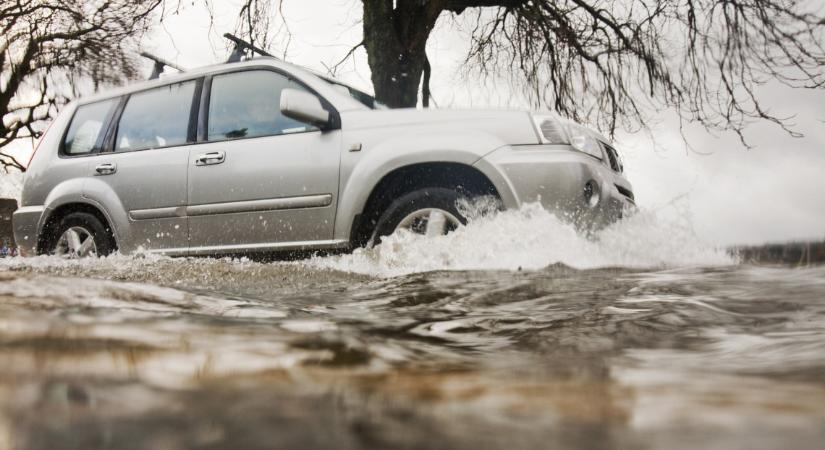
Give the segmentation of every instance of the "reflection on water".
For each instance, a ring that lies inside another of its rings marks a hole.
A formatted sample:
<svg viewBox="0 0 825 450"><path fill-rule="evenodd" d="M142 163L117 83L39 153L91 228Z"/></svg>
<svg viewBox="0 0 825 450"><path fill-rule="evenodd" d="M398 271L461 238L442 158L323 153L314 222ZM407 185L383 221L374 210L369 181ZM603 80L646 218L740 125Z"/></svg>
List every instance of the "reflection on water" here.
<svg viewBox="0 0 825 450"><path fill-rule="evenodd" d="M576 269L559 264L535 271L437 271L380 279L332 270L334 259L295 263L261 264L247 261L116 257L90 262L59 261L49 258L4 261L0 274L0 448L433 448L545 448L577 446L591 448L817 448L825 439L825 267L794 269L729 265L712 268L630 269Z"/></svg>

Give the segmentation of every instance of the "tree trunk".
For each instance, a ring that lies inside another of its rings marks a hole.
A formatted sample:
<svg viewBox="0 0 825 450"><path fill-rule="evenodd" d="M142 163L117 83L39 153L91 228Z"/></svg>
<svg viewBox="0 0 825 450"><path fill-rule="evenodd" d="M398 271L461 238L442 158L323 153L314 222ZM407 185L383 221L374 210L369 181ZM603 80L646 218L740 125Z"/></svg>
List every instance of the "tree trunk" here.
<svg viewBox="0 0 825 450"><path fill-rule="evenodd" d="M403 0L399 0L394 9L392 0L363 0L364 8L363 26L364 30L364 43L368 56L368 61L372 74L372 80L377 100L392 108L415 107L418 101L418 92L426 62L426 45L427 39L441 11L438 2Z"/></svg>

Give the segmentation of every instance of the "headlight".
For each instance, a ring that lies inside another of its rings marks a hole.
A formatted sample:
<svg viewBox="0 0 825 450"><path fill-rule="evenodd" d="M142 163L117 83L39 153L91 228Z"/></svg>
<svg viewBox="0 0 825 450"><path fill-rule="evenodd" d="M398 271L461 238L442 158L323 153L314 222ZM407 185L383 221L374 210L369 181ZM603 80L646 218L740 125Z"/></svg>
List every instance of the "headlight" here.
<svg viewBox="0 0 825 450"><path fill-rule="evenodd" d="M587 129L579 125L573 124L568 125L570 140L569 144L578 150L588 154L598 159L603 160L603 154L598 140L593 137Z"/></svg>
<svg viewBox="0 0 825 450"><path fill-rule="evenodd" d="M604 158L601 147L597 139L583 126L573 123L564 123L552 116L548 115L533 115L532 118L537 129L544 144L566 144L571 146L577 150L592 156L600 160Z"/></svg>

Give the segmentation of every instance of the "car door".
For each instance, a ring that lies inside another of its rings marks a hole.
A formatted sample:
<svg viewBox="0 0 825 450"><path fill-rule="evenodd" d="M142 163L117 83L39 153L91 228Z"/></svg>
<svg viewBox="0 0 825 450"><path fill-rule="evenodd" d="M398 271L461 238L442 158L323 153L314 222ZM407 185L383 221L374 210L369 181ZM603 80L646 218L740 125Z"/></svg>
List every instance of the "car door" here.
<svg viewBox="0 0 825 450"><path fill-rule="evenodd" d="M108 150L96 156L91 168L94 181L85 185L90 195L102 196L102 202L117 203L128 215L129 227L125 230L118 230L122 251L129 252L142 248L149 250L175 250L185 251L188 247L188 226L185 210L187 202L187 167L189 151L188 145L195 140L197 108L201 80L190 80L134 93L126 97L116 124L109 136ZM107 192L114 193L116 199L106 198Z"/></svg>
<svg viewBox="0 0 825 450"><path fill-rule="evenodd" d="M204 142L191 148L188 167L190 244L192 249L232 250L277 248L332 240L335 211L337 202L340 155L340 130L322 131L316 127L283 116L280 111L280 93L285 88L307 90L303 85L278 72L264 69L254 69L216 75L207 81L208 97L205 101L207 115L202 133Z"/></svg>

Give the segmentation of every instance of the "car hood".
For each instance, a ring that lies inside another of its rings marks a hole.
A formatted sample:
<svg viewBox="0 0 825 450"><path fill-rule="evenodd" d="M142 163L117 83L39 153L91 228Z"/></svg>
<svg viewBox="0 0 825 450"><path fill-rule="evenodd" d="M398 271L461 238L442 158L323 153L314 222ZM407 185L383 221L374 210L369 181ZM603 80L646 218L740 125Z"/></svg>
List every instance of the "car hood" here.
<svg viewBox="0 0 825 450"><path fill-rule="evenodd" d="M371 110L346 111L342 113L342 125L345 130L386 129L401 132L407 130L432 131L455 130L472 130L492 134L508 144L512 145L540 143L529 112L525 111L490 110L464 110L418 109L408 108L406 109Z"/></svg>

